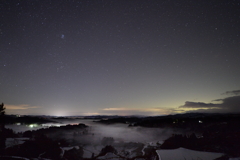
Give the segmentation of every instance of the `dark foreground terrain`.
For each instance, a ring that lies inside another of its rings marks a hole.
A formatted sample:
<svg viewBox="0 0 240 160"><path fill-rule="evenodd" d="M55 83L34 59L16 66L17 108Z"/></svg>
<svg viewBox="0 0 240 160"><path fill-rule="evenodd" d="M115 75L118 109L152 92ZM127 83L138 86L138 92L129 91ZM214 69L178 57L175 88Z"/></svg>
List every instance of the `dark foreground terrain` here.
<svg viewBox="0 0 240 160"><path fill-rule="evenodd" d="M105 118L95 122L103 124L110 125L117 123L129 124L129 127L134 127L139 126L143 127L147 130L149 128L171 128L183 131L184 134L174 134L167 139L162 143L158 142L153 145L134 142L129 142L117 140L112 137L104 137L97 141L96 141L96 136L89 126L83 124L73 125L69 125L58 127L51 127L34 131L28 131L21 133L15 133L9 129L5 129L8 142L8 146L4 150L3 154L1 155L0 159L23 159L27 160L32 159L38 160L43 159L61 160L102 159L114 159L141 160L145 159L147 160L160 159L156 151L164 149L176 149L180 147L197 151L216 152L225 154L219 159L226 160L232 157L240 157L240 114L181 114L177 115L173 115L157 117L144 117L140 118L136 117L112 117L107 119ZM10 144L8 141L12 140Z"/></svg>

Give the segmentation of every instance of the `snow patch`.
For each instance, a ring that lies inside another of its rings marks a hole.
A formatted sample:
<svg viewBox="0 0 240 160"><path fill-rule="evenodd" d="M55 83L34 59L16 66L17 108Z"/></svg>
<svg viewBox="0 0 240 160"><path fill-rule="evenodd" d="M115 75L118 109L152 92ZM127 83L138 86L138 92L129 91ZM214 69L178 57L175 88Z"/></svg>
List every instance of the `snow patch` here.
<svg viewBox="0 0 240 160"><path fill-rule="evenodd" d="M208 160L213 160L220 157L224 155L223 153L216 153L210 152L196 151L183 148L177 148L179 149L167 150L158 150L156 151L159 157L159 160L197 160L201 159Z"/></svg>

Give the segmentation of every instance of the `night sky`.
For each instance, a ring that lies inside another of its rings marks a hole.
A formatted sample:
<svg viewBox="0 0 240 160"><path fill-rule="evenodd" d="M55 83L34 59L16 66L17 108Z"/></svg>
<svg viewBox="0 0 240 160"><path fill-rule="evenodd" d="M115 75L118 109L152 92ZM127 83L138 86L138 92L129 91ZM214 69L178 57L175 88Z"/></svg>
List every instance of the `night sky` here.
<svg viewBox="0 0 240 160"><path fill-rule="evenodd" d="M190 111L203 112L233 112L240 111L240 0L234 0L88 0L1 0L0 5L0 101L5 104L7 114L22 114L68 116L73 115L159 115L181 113Z"/></svg>

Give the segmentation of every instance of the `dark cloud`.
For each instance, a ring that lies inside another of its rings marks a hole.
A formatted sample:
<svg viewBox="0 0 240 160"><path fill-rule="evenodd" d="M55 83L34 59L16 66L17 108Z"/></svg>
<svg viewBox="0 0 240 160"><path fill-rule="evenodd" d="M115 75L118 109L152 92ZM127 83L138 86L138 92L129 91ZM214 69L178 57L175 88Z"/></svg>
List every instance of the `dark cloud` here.
<svg viewBox="0 0 240 160"><path fill-rule="evenodd" d="M199 112L229 112L231 113L236 112L240 112L240 96L233 96L231 97L224 98L222 99L217 99L213 101L220 101L223 103L217 104L212 103L194 102L188 102L190 101L184 102L186 103L178 108L193 108L191 109L202 108L196 111Z"/></svg>
<svg viewBox="0 0 240 160"><path fill-rule="evenodd" d="M223 99L216 99L211 101L221 101L222 103Z"/></svg>
<svg viewBox="0 0 240 160"><path fill-rule="evenodd" d="M208 103L198 102L194 102L186 101L184 105L183 105L178 108L214 108L219 107L219 104Z"/></svg>
<svg viewBox="0 0 240 160"><path fill-rule="evenodd" d="M239 112L240 110L240 96L232 96L234 97L229 97L222 99L222 103L221 106L223 109L227 109L232 112L236 112L234 111Z"/></svg>
<svg viewBox="0 0 240 160"><path fill-rule="evenodd" d="M240 90L234 90L232 91L228 91L222 94L227 95L240 95Z"/></svg>
<svg viewBox="0 0 240 160"><path fill-rule="evenodd" d="M214 108L212 109L200 109L187 111L186 113L229 113L229 111L227 111L224 109L218 109Z"/></svg>

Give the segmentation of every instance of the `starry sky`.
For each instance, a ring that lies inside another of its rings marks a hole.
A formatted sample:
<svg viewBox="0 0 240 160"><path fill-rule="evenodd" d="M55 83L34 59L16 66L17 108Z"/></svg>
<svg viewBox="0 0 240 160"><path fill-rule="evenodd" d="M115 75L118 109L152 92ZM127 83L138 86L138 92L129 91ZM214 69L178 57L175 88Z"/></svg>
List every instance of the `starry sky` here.
<svg viewBox="0 0 240 160"><path fill-rule="evenodd" d="M240 111L240 0L234 0L102 0L1 0L0 5L0 100L5 104L7 114L55 115L59 116L82 115L162 115L193 111L198 112L232 112Z"/></svg>

